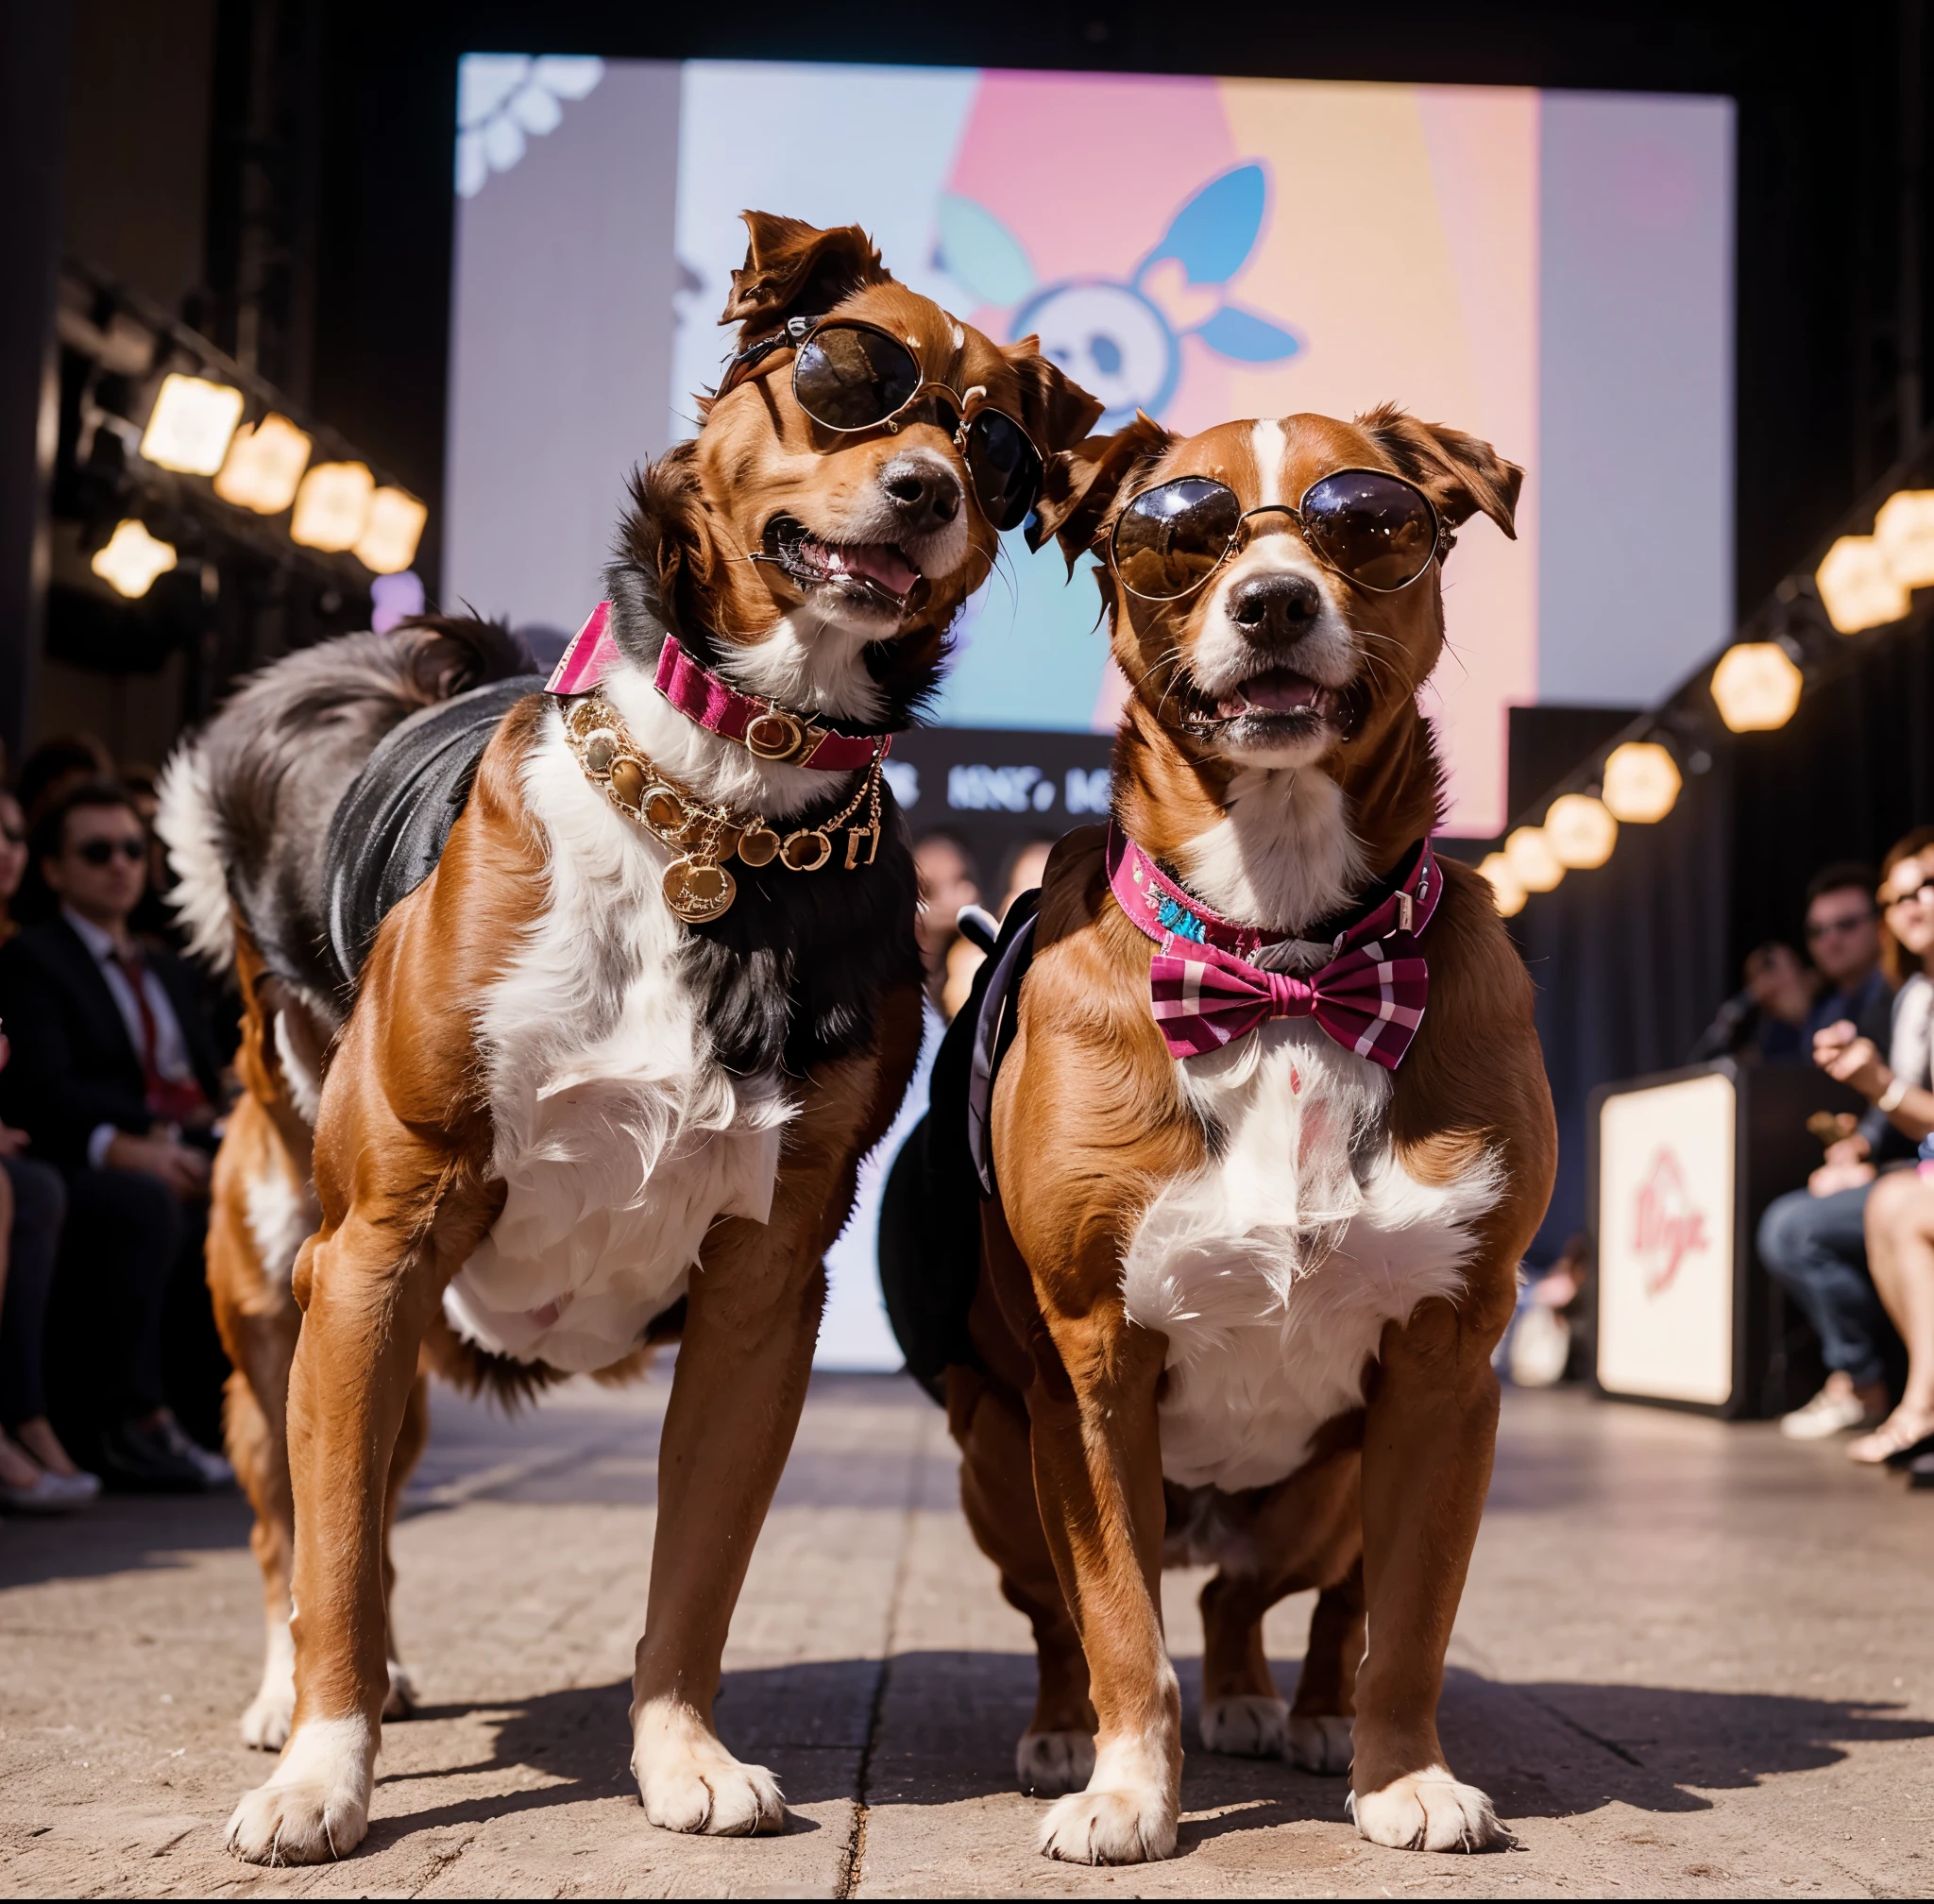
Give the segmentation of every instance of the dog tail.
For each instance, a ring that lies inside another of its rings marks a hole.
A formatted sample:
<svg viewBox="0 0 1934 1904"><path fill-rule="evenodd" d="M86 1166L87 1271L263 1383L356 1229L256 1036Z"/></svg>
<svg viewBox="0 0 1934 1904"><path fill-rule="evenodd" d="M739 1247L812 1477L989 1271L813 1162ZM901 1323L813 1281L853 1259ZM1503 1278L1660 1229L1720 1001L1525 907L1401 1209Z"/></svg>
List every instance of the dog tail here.
<svg viewBox="0 0 1934 1904"><path fill-rule="evenodd" d="M339 802L381 740L410 715L478 686L531 671L531 658L505 626L470 618L424 617L382 633L353 633L292 653L246 681L201 733L184 744L167 765L158 823L178 883L172 901L195 952L224 969L234 966L237 923L247 931L269 974L296 987L332 1027L342 1011L321 949L327 943L322 879L330 825Z"/></svg>

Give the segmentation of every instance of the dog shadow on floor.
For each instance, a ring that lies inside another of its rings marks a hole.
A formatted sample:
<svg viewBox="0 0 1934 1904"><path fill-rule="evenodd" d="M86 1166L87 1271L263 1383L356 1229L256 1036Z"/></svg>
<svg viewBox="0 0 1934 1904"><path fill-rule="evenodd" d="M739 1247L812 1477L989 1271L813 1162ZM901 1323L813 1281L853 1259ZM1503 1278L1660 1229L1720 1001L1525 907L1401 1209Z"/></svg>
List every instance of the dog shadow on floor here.
<svg viewBox="0 0 1934 1904"><path fill-rule="evenodd" d="M1459 1776L1487 1789L1504 1819L1579 1815L1615 1802L1661 1814L1711 1809L1704 1791L1749 1788L1768 1776L1837 1764L1851 1744L1913 1742L1934 1737L1934 1726L1892 1704L1586 1682L1503 1683L1453 1668L1448 1674L1440 1719L1447 1751ZM928 1651L878 1660L844 1659L728 1673L716 1711L722 1738L737 1755L771 1766L793 1806L856 1797L863 1763L870 1805L942 1805L1013 1793L1012 1748L1033 1707L1033 1660L1021 1655ZM501 1708L489 1760L382 1777L393 1796L414 1781L521 1768L552 1783L437 1807L372 1827L372 1839L603 1797L636 1798L630 1773L627 1683L542 1693ZM1208 1753L1199 1746L1199 1659L1179 1659L1184 1704L1183 1851L1213 1837L1305 1820L1343 1824L1346 1781ZM1279 1688L1294 1688L1294 1661L1275 1666ZM429 1708L424 1718L457 1718L466 1708ZM789 1829L818 1829L811 1820L793 1817Z"/></svg>

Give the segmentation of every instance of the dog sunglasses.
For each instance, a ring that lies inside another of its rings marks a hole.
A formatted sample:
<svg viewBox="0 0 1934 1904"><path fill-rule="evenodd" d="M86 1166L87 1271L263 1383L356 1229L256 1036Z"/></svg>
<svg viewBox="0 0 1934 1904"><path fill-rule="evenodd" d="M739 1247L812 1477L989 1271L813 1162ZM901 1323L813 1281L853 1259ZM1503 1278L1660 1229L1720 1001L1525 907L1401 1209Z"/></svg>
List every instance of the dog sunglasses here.
<svg viewBox="0 0 1934 1904"><path fill-rule="evenodd" d="M1355 586L1376 593L1396 593L1419 578L1447 546L1437 513L1425 492L1400 477L1373 469L1345 468L1329 473L1309 486L1295 506L1272 502L1246 511L1235 490L1216 480L1185 475L1137 493L1120 513L1109 538L1110 563L1127 591L1154 603L1179 600L1198 588L1237 551L1249 519L1265 515L1284 515L1295 524L1316 559Z"/></svg>
<svg viewBox="0 0 1934 1904"><path fill-rule="evenodd" d="M896 431L901 417L932 393L959 418L953 438L967 467L975 502L992 526L1003 532L1020 525L1039 497L1044 461L1020 422L986 401L978 387L963 396L943 382L925 378L910 348L890 333L865 322L795 316L780 332L738 353L729 364L715 396L723 398L777 349L793 348L792 388L795 399L811 420L838 434L858 434L883 427Z"/></svg>

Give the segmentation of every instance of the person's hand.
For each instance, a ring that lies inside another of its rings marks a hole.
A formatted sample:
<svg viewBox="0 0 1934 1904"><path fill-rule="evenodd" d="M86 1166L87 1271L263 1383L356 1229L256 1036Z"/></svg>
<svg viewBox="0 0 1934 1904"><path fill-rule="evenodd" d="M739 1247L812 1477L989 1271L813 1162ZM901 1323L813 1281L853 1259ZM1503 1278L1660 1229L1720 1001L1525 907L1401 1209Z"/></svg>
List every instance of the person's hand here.
<svg viewBox="0 0 1934 1904"><path fill-rule="evenodd" d="M1816 1064L1833 1079L1846 1084L1871 1100L1878 1097L1885 1090L1892 1075L1872 1040L1858 1035L1852 1025L1842 1020L1816 1034L1814 1055Z"/></svg>
<svg viewBox="0 0 1934 1904"><path fill-rule="evenodd" d="M142 1172L159 1179L179 1197L186 1198L201 1195L208 1185L210 1162L202 1152L164 1138L139 1137L118 1132L107 1148L104 1161L110 1167Z"/></svg>
<svg viewBox="0 0 1934 1904"><path fill-rule="evenodd" d="M16 1157L22 1155L30 1144L30 1136L26 1131L0 1124L0 1157Z"/></svg>
<svg viewBox="0 0 1934 1904"><path fill-rule="evenodd" d="M1857 1130L1844 1133L1824 1148L1823 1163L1829 1166L1843 1166L1867 1163L1872 1155L1868 1139Z"/></svg>
<svg viewBox="0 0 1934 1904"><path fill-rule="evenodd" d="M1811 1173L1807 1181L1808 1191L1813 1197L1822 1198L1861 1187L1875 1180L1875 1172L1874 1164L1859 1161L1825 1162Z"/></svg>

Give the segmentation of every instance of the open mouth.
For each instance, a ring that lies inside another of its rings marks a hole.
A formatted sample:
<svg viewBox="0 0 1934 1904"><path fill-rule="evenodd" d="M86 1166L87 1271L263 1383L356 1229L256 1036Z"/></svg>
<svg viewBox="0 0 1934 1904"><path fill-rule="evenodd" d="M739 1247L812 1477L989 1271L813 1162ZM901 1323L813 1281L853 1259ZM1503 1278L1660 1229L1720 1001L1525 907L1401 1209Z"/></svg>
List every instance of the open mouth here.
<svg viewBox="0 0 1934 1904"><path fill-rule="evenodd" d="M831 588L898 614L904 613L925 589L925 578L899 546L891 543L829 542L813 536L798 519L782 514L766 526L763 552L803 588Z"/></svg>
<svg viewBox="0 0 1934 1904"><path fill-rule="evenodd" d="M1299 733L1311 735L1327 726L1348 739L1357 733L1366 711L1366 692L1359 680L1342 688L1327 687L1288 667L1273 667L1260 671L1219 696L1212 696L1187 683L1179 696L1191 717L1188 724L1201 732L1241 726L1252 734L1270 733L1285 738Z"/></svg>

